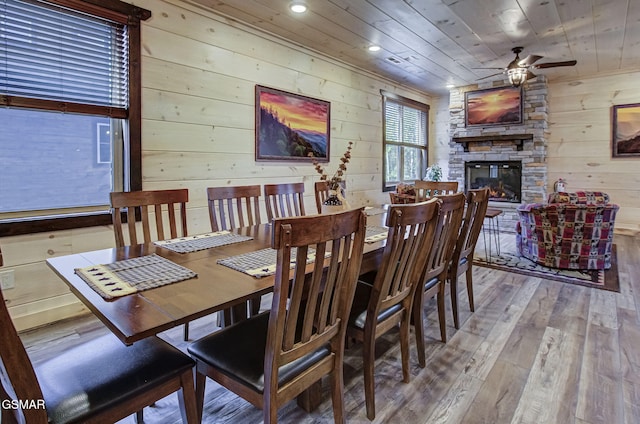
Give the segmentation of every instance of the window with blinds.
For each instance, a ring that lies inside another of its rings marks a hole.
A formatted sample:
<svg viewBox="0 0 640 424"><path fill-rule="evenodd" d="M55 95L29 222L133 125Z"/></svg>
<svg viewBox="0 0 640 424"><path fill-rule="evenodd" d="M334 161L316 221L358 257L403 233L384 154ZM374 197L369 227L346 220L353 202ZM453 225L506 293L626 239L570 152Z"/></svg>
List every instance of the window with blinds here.
<svg viewBox="0 0 640 424"><path fill-rule="evenodd" d="M429 106L383 91L383 161L384 165L383 180L383 191L393 190L399 182L410 182L422 179L426 171L428 140L428 116Z"/></svg>
<svg viewBox="0 0 640 424"><path fill-rule="evenodd" d="M132 81L140 81L140 68L131 66L130 50L139 52L140 34L139 25L128 25L150 17L150 12L116 0L104 0L99 6L88 3L66 0L0 0L0 120L3 124L0 134L0 235L24 233L109 223L109 192L140 185L139 162L140 138L140 94L138 89L132 94L130 88ZM62 227L51 220L65 219ZM89 218L97 213L101 216L100 220Z"/></svg>

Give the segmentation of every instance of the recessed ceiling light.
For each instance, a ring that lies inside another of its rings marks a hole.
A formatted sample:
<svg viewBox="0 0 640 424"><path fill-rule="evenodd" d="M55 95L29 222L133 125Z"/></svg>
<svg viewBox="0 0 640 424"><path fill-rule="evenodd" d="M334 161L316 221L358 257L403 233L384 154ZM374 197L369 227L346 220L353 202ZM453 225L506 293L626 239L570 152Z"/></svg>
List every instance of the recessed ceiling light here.
<svg viewBox="0 0 640 424"><path fill-rule="evenodd" d="M451 84L447 84L446 87L446 88L450 89L455 87L455 85L450 83Z"/></svg>
<svg viewBox="0 0 640 424"><path fill-rule="evenodd" d="M294 2L290 4L290 10L296 13L303 13L307 11L307 5L301 2Z"/></svg>
<svg viewBox="0 0 640 424"><path fill-rule="evenodd" d="M368 50L371 52L376 52L382 49L381 48L381 47L377 45L372 45L368 47Z"/></svg>

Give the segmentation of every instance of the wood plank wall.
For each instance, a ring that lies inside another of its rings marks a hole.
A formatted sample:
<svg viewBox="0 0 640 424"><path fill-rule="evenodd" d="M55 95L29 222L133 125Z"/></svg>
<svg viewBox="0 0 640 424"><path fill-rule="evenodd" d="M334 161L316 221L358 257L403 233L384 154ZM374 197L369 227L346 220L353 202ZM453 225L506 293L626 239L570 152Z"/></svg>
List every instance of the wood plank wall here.
<svg viewBox="0 0 640 424"><path fill-rule="evenodd" d="M134 3L152 11L153 17L142 24L143 54L142 66L143 100L143 189L188 188L191 194L188 206L189 230L192 234L209 231L205 189L209 186L275 183L305 181L307 210L314 211L313 184L319 178L311 164L259 163L254 162L254 85L258 84L331 101L331 162L326 168L333 173L349 141L355 142L347 172L348 201L355 206L386 202L389 196L381 191L382 149L381 88L429 104L433 103L431 96L404 88L392 82L267 35L213 13L177 0L141 0ZM43 262L50 257L114 246L114 239L111 226L2 238L1 243L6 268L15 272L16 287L5 292L10 311L19 329L31 328L87 311L65 285ZM433 114L430 121L431 135L436 136Z"/></svg>
<svg viewBox="0 0 640 424"><path fill-rule="evenodd" d="M585 79L577 79L565 82L549 83L549 124L550 134L548 148L548 192L553 191L553 183L559 178L567 179L567 191L589 190L609 193L612 202L620 206L615 225L616 232L635 234L640 233L640 158L611 158L611 106L622 104L640 103L640 72L636 72Z"/></svg>

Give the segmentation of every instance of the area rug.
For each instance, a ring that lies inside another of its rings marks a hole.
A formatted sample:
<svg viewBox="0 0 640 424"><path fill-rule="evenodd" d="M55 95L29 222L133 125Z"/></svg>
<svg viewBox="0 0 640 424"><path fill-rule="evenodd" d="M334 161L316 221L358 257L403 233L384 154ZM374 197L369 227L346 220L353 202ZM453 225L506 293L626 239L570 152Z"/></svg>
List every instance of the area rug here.
<svg viewBox="0 0 640 424"><path fill-rule="evenodd" d="M620 291L619 286L616 247L614 244L612 250L612 264L610 269L602 271L602 270L579 271L573 270L565 270L546 267L538 264L513 252L508 252L502 251L500 255L494 253L488 262L483 251L479 252L477 250L474 259L474 264L481 266L505 271L534 276L557 281L589 287L618 292Z"/></svg>

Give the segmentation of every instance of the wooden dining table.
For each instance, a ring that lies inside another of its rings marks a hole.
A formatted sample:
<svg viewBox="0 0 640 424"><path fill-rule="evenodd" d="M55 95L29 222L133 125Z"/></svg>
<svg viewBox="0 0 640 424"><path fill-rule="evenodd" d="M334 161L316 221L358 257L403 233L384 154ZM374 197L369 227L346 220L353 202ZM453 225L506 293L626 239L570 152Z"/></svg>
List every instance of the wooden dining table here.
<svg viewBox="0 0 640 424"><path fill-rule="evenodd" d="M74 294L126 345L224 309L245 303L248 299L271 292L274 285L274 275L256 278L218 263L220 259L271 247L271 224L263 224L234 230L236 233L254 237L250 240L189 253L177 253L152 243L118 248L112 248L73 254L48 259L47 264L69 287ZM197 277L107 300L95 291L76 273L76 269L146 256L154 253L195 272ZM384 241L365 243L362 273L376 269ZM385 214L367 216L370 225L382 225Z"/></svg>
<svg viewBox="0 0 640 424"><path fill-rule="evenodd" d="M124 343L128 345L180 325L222 310L246 305L247 300L273 291L274 275L257 278L218 263L218 260L271 247L271 223L232 230L237 234L252 236L252 240L186 253L178 253L152 243L72 254L48 259L47 264L69 287L74 294ZM156 254L197 273L197 277L107 300L92 288L76 273L77 269L151 255ZM385 240L365 243L361 274L377 269L380 262ZM309 412L315 410L322 401L320 381L298 395L297 402L300 407ZM386 213L375 212L367 217L368 226L382 227L386 218Z"/></svg>

